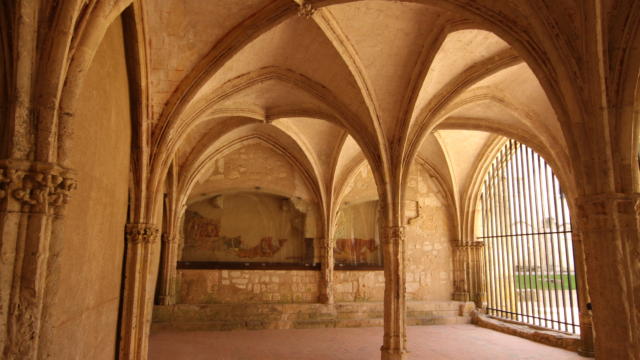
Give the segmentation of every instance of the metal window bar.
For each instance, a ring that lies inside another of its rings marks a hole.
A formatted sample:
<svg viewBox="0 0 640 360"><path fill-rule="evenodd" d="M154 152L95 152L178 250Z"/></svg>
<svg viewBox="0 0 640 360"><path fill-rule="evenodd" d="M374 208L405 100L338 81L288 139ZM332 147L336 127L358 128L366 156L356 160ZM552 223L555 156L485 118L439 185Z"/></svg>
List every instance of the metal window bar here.
<svg viewBox="0 0 640 360"><path fill-rule="evenodd" d="M487 303L487 311L490 315L570 333L579 333L578 300L569 211L566 199L550 166L533 150L511 139L507 142L491 165L483 184L480 197L482 234L478 239L484 241L484 268Z"/></svg>

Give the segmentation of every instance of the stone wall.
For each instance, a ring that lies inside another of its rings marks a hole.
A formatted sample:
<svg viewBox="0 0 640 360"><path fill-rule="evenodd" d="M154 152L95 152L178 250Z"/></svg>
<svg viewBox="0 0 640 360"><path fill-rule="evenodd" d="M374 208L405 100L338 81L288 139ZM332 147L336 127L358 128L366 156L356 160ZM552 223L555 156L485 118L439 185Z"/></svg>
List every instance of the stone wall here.
<svg viewBox="0 0 640 360"><path fill-rule="evenodd" d="M356 271L340 270L334 272L334 294L336 302L383 301L384 295L384 274L382 270L376 271Z"/></svg>
<svg viewBox="0 0 640 360"><path fill-rule="evenodd" d="M153 316L153 330L175 330L200 331L223 330L258 329L324 328L347 327L383 326L383 302L370 302L368 303L346 303L324 304L313 303L303 304L253 304L247 307L240 304L206 304L194 305L184 304L156 307ZM465 324L470 322L470 312L474 310L473 304L454 301L408 301L407 306L407 325Z"/></svg>
<svg viewBox="0 0 640 360"><path fill-rule="evenodd" d="M50 272L46 281L50 288L46 296L43 312L43 324L39 357L54 359L114 359L124 244L124 229L127 211L131 127L128 83L121 21L117 19L109 28L96 54L79 95L77 110L71 120L73 133L69 156L69 167L76 170L78 185L62 219L58 222L60 229L52 240Z"/></svg>
<svg viewBox="0 0 640 360"><path fill-rule="evenodd" d="M316 302L318 297L319 271L293 270L179 270L178 303L187 304L243 303L309 303Z"/></svg>
<svg viewBox="0 0 640 360"><path fill-rule="evenodd" d="M406 226L407 246L407 268L406 291L408 300L417 300L446 301L451 299L453 288L453 272L451 242L451 225L445 199L439 187L423 166L418 165L411 169L407 193L407 218L410 223ZM319 288L319 271L207 270L180 270L179 275L180 280L178 303L189 304L236 303L285 303L316 302ZM336 270L334 274L335 302L375 302L383 300L384 290L384 275L382 270L370 271L362 271ZM375 185L369 169L365 166L354 178L345 197L351 201L357 201L363 198L370 199L375 193Z"/></svg>
<svg viewBox="0 0 640 360"><path fill-rule="evenodd" d="M190 200L216 192L253 189L258 188L262 191L285 196L302 198L306 200L312 200L312 195L296 168L290 161L264 142L255 140L215 160L208 172L203 175L201 179L194 187L190 196Z"/></svg>
<svg viewBox="0 0 640 360"><path fill-rule="evenodd" d="M441 188L424 167L416 163L410 171L405 204L407 254L406 275L406 295L408 300L438 300L442 301L451 299L453 288L453 269L451 239L452 224L446 199ZM334 280L336 301L383 301L384 280L382 271L336 271ZM355 202L376 198L375 183L369 166L361 167L347 186L344 201Z"/></svg>

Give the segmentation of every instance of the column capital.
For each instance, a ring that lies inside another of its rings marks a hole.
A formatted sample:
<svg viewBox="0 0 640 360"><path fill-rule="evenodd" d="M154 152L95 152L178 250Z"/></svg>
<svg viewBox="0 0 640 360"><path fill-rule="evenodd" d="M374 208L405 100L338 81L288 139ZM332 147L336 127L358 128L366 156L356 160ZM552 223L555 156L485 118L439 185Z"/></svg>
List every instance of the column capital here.
<svg viewBox="0 0 640 360"><path fill-rule="evenodd" d="M326 250L332 248L335 242L333 239L329 238L319 238L317 242L320 250Z"/></svg>
<svg viewBox="0 0 640 360"><path fill-rule="evenodd" d="M64 207L69 201L71 191L77 188L77 183L72 171L57 164L33 161L12 159L2 159L0 163L0 200L11 200L15 205L6 205L16 211L53 215L60 215Z"/></svg>
<svg viewBox="0 0 640 360"><path fill-rule="evenodd" d="M317 10L311 5L313 4L308 3L304 0L300 0L299 3L298 16L306 18L311 18L315 12Z"/></svg>
<svg viewBox="0 0 640 360"><path fill-rule="evenodd" d="M153 243L157 240L159 233L157 226L153 224L143 223L131 223L126 225L125 230L125 235L128 243L134 244L143 243Z"/></svg>
<svg viewBox="0 0 640 360"><path fill-rule="evenodd" d="M405 238L405 226L399 225L401 226L389 226L385 227L386 236L385 237L385 242L393 243L393 242L397 240L401 240Z"/></svg>
<svg viewBox="0 0 640 360"><path fill-rule="evenodd" d="M178 239L178 236L170 234L163 232L161 235L161 242L167 244L169 244L176 243Z"/></svg>

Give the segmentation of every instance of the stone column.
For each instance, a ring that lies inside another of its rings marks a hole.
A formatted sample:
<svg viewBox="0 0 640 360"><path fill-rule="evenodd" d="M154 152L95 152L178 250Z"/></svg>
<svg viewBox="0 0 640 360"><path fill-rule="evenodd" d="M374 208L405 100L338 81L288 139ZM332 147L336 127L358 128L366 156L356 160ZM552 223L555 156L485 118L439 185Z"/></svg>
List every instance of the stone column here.
<svg viewBox="0 0 640 360"><path fill-rule="evenodd" d="M52 227L53 221L62 217L63 206L68 202L70 192L77 186L69 170L55 164L18 160L1 160L0 165L0 306L2 332L0 342L4 359L38 359L38 352L43 304L45 295Z"/></svg>
<svg viewBox="0 0 640 360"><path fill-rule="evenodd" d="M326 304L334 304L334 240L328 238L326 239L322 239L321 252L321 272L320 287L319 302Z"/></svg>
<svg viewBox="0 0 640 360"><path fill-rule="evenodd" d="M405 262L406 244L404 226L389 226L385 228L383 251L384 251L384 267L385 283L384 306L384 332L383 345L381 349L382 360L396 360L405 359L407 355L406 346L406 316L405 285L406 281Z"/></svg>
<svg viewBox="0 0 640 360"><path fill-rule="evenodd" d="M484 242L480 241L475 241L470 244L471 258L471 299L475 304L477 308L484 308L486 301L485 273L484 252Z"/></svg>
<svg viewBox="0 0 640 360"><path fill-rule="evenodd" d="M152 271L151 266L151 255L152 247L159 235L159 230L155 225L143 223L126 224L125 235L127 244L126 251L125 280L121 319L119 358L131 360L146 359L147 353L150 319L152 307L147 304L149 292L153 292L154 288L149 288L149 277Z"/></svg>
<svg viewBox="0 0 640 360"><path fill-rule="evenodd" d="M453 264L454 276L453 283L454 287L453 300L466 302L470 300L469 282L467 278L468 276L468 270L469 262L466 242L462 241L456 241L453 245Z"/></svg>
<svg viewBox="0 0 640 360"><path fill-rule="evenodd" d="M588 283L587 272L585 266L584 254L582 237L580 233L580 229L574 227L572 234L572 241L574 252L574 264L577 281L579 316L581 344L578 352L585 357L594 357L594 338L592 317L592 313L587 304L591 302L588 291Z"/></svg>
<svg viewBox="0 0 640 360"><path fill-rule="evenodd" d="M453 299L457 301L473 301L479 309L482 307L485 300L484 298L483 259L484 243L480 241L463 241L458 243L454 247L454 290Z"/></svg>
<svg viewBox="0 0 640 360"><path fill-rule="evenodd" d="M175 304L176 298L176 284L178 252L178 236L163 233L161 239L162 241L160 271L158 280L159 292L159 305L171 305Z"/></svg>
<svg viewBox="0 0 640 360"><path fill-rule="evenodd" d="M595 354L600 358L627 360L636 360L640 359L640 288L640 247L639 224L640 194L629 194L611 193L583 197L578 200L579 225L581 234L588 279L589 294L591 298L593 310L593 323L595 331Z"/></svg>

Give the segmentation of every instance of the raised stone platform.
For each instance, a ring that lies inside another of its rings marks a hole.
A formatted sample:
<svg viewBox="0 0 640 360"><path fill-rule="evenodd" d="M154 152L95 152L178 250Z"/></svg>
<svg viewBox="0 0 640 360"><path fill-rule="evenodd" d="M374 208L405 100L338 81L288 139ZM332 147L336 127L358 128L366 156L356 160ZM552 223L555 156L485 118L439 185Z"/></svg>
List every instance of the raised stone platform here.
<svg viewBox="0 0 640 360"><path fill-rule="evenodd" d="M268 329L322 328L345 327L367 327L383 325L383 304L379 302L353 302L351 303L337 303L332 305L314 304L217 304L154 306L152 329L157 330L211 330ZM474 308L473 303L453 301L412 301L407 303L407 325L463 324L471 322L470 313Z"/></svg>
<svg viewBox="0 0 640 360"><path fill-rule="evenodd" d="M531 325L514 322L506 320L493 318L477 311L472 311L471 314L472 323L479 326L508 334L517 336L544 344L568 350L574 352L579 352L581 343L580 336L575 334L571 334L554 331ZM594 354L587 354L584 356L591 356Z"/></svg>

